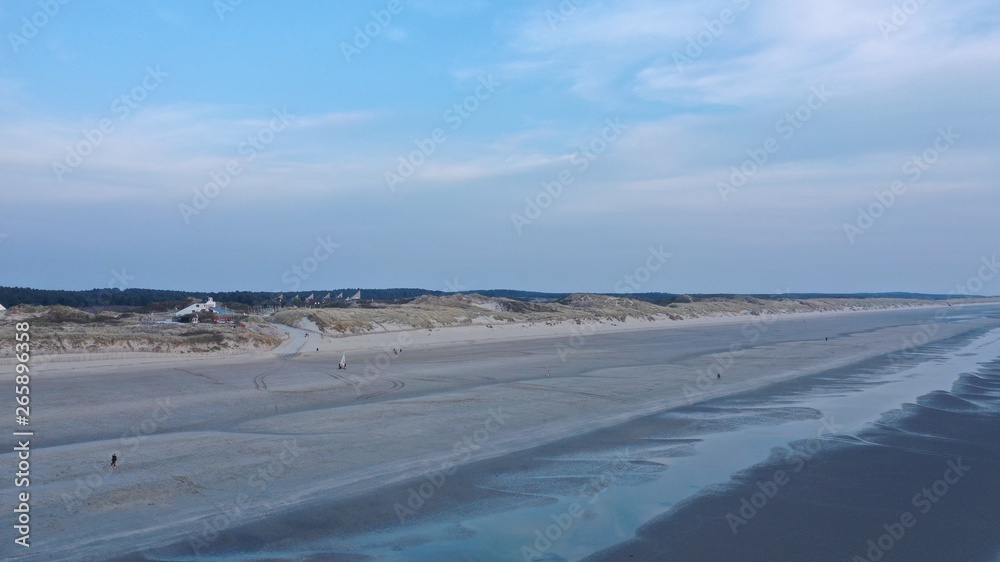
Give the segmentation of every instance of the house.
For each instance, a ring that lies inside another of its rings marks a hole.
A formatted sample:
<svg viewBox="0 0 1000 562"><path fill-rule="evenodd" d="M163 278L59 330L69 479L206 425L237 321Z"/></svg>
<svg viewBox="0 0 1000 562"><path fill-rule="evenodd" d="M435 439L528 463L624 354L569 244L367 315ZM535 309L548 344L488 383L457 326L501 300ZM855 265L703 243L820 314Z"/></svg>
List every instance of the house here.
<svg viewBox="0 0 1000 562"><path fill-rule="evenodd" d="M360 300L361 298L361 292L359 289L356 294L344 300Z"/></svg>
<svg viewBox="0 0 1000 562"><path fill-rule="evenodd" d="M175 319L179 319L191 315L191 321L195 323L198 322L198 314L204 312L211 312L215 314L214 323L231 322L233 317L239 316L242 314L218 306L210 296L205 303L198 303L194 304L174 313Z"/></svg>
<svg viewBox="0 0 1000 562"><path fill-rule="evenodd" d="M6 310L8 310L2 305L0 305L0 317L4 316L6 314Z"/></svg>
<svg viewBox="0 0 1000 562"><path fill-rule="evenodd" d="M205 311L210 311L216 308L216 302L210 297L208 297L205 303L196 303L174 313L174 317L181 317Z"/></svg>

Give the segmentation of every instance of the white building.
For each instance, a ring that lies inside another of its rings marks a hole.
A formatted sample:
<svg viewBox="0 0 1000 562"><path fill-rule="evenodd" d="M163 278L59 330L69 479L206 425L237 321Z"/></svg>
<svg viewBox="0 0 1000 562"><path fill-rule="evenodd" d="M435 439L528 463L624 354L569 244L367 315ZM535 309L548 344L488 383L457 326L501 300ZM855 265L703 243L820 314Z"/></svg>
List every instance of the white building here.
<svg viewBox="0 0 1000 562"><path fill-rule="evenodd" d="M214 300L210 296L205 303L197 303L189 306L179 311L175 312L175 317L180 317L208 310L213 310L217 306Z"/></svg>
<svg viewBox="0 0 1000 562"><path fill-rule="evenodd" d="M4 316L6 314L6 310L8 310L2 305L0 305L0 317Z"/></svg>

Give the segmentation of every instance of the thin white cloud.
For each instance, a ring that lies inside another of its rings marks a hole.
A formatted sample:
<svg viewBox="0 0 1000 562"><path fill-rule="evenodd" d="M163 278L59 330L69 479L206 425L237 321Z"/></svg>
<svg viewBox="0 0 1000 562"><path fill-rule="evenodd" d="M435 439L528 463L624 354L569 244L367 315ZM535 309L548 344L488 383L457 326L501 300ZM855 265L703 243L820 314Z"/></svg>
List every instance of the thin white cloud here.
<svg viewBox="0 0 1000 562"><path fill-rule="evenodd" d="M995 27L978 39L964 38L958 23L977 16L984 6L981 2L925 5L886 38L878 22L891 22L894 3L857 0L824 4L804 3L791 0L734 1L708 5L692 1L655 5L645 2L604 2L581 7L554 26L537 9L525 14L523 27L511 40L512 61L507 62L504 69L524 75L534 72L550 73L569 81L568 91L592 101L611 101L623 93L618 86L623 80L634 84L633 92L644 98L668 102L722 104L744 104L790 94L794 84L839 80L845 90L860 90L928 71L930 67L970 62L962 43L973 45L982 53L977 59L995 57L999 44ZM732 10L731 24L718 25L723 9Z"/></svg>
<svg viewBox="0 0 1000 562"><path fill-rule="evenodd" d="M291 127L296 128L306 129L309 128L320 128L324 129L339 128L372 122L380 116L379 112L367 111L359 111L355 112L334 112L314 115L296 116L292 120Z"/></svg>
<svg viewBox="0 0 1000 562"><path fill-rule="evenodd" d="M456 18L478 13L490 6L486 0L465 0L461 2L455 2L451 0L407 0L405 4L410 6L416 11L428 14L435 17L444 18Z"/></svg>
<svg viewBox="0 0 1000 562"><path fill-rule="evenodd" d="M21 199L45 200L54 197L87 200L133 199L153 195L168 197L184 196L236 162L242 171L231 181L250 193L283 185L295 192L313 192L330 187L330 178L355 178L355 184L362 184L366 174L349 161L369 158L352 151L351 127L376 120L378 113L365 111L294 115L286 126L263 110L238 108L243 115L262 114L267 118L234 116L236 109L207 106L178 105L141 107L124 116L113 114L93 119L72 120L27 115L0 124L0 166L6 171L2 189ZM315 133L323 133L324 163L309 163L316 158ZM99 133L98 129L103 119L111 128ZM341 181L336 183L340 189L354 189ZM280 129L260 133L278 122ZM247 142L250 137L257 137L257 148ZM331 137L329 132L344 131Z"/></svg>

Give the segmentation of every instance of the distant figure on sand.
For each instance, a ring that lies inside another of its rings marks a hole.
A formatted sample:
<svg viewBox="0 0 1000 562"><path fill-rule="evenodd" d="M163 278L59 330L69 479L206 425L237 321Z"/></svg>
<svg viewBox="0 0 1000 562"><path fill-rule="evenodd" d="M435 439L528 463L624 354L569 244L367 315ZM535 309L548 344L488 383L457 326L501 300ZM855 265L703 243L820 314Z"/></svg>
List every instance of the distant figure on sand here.
<svg viewBox="0 0 1000 562"><path fill-rule="evenodd" d="M551 375L551 371L550 368L547 372L547 376L550 376Z"/></svg>
<svg viewBox="0 0 1000 562"><path fill-rule="evenodd" d="M825 337L825 341L828 341L828 337Z"/></svg>
<svg viewBox="0 0 1000 562"><path fill-rule="evenodd" d="M721 373L717 373L717 379L721 379Z"/></svg>
<svg viewBox="0 0 1000 562"><path fill-rule="evenodd" d="M117 459L117 458L116 454L113 454L111 460L111 467L116 467Z"/></svg>

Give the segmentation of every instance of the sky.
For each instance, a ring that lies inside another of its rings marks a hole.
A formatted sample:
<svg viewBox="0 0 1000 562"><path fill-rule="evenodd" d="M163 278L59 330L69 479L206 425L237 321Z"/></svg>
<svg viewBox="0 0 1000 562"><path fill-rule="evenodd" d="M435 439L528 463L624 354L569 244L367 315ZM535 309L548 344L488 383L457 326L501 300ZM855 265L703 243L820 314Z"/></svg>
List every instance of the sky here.
<svg viewBox="0 0 1000 562"><path fill-rule="evenodd" d="M0 285L51 289L132 288L283 291L407 287L449 291L499 288L557 292L777 293L906 291L1000 295L1000 107L1000 8L994 0L804 2L800 0L632 1L565 0L507 1L384 0L350 2L234 0L122 1L38 0L0 3Z"/></svg>

